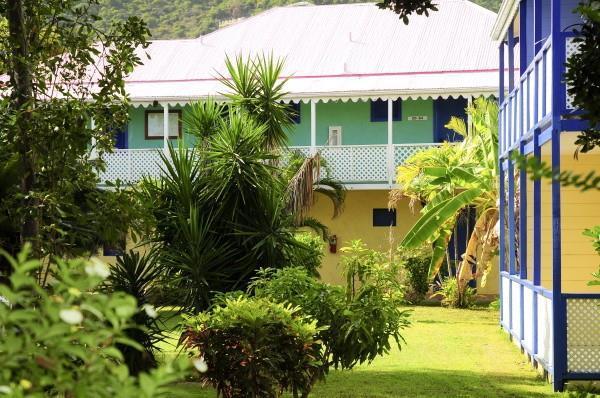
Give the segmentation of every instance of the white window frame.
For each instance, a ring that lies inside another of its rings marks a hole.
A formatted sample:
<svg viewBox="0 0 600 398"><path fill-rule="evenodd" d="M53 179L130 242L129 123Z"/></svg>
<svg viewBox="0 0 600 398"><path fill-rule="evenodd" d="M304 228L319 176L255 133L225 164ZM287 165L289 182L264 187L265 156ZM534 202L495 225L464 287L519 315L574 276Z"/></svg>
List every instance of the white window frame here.
<svg viewBox="0 0 600 398"><path fill-rule="evenodd" d="M341 146L342 144L342 126L329 126L329 131L327 145L330 146ZM334 133L337 138L336 142L334 144L332 138L333 137Z"/></svg>

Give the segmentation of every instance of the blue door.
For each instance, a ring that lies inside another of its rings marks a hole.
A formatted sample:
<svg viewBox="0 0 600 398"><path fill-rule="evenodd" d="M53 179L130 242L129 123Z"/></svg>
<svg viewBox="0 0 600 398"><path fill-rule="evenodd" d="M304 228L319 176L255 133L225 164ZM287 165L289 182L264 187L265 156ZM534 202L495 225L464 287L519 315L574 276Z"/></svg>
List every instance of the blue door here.
<svg viewBox="0 0 600 398"><path fill-rule="evenodd" d="M128 131L127 126L115 133L115 147L118 149L127 149L128 147Z"/></svg>
<svg viewBox="0 0 600 398"><path fill-rule="evenodd" d="M462 137L451 130L444 127L450 120L452 116L458 117L462 118L465 122L467 121L466 110L468 103L467 99L462 97L457 99L450 98L446 99L441 99L439 98L434 101L434 132L435 142L442 142L446 141L450 142L461 141Z"/></svg>

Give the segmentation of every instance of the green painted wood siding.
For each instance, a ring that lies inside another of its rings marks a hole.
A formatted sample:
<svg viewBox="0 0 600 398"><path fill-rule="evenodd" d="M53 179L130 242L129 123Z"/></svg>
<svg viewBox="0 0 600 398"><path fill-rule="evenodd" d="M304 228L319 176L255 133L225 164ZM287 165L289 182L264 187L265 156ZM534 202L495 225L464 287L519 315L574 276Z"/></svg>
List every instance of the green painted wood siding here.
<svg viewBox="0 0 600 398"><path fill-rule="evenodd" d="M320 102L316 104L317 122L317 146L326 145L328 138L329 126L342 126L342 145L352 145L387 144L387 122L370 122L370 103L361 101L357 102L344 102L338 101L325 103ZM402 100L402 120L393 122L393 140L394 144L411 143L428 143L434 141L434 122L433 100ZM160 148L163 144L163 140L145 140L144 135L144 108L132 108L130 115L128 144L130 149L143 148ZM292 126L289 133L289 145L294 146L310 146L310 104L302 103L300 114L301 122ZM185 133L184 127L185 144L192 145L194 141L192 137ZM412 116L425 116L428 120L414 121L407 120ZM184 106L183 115L187 110ZM181 109L176 107L172 109Z"/></svg>
<svg viewBox="0 0 600 398"><path fill-rule="evenodd" d="M163 139L145 139L145 110L164 110L160 107L153 107L145 108L139 107L130 109L130 120L128 126L128 148L132 149L155 148L163 148ZM183 140L186 145L192 146L195 141L193 136L185 133L185 126L182 126L183 136ZM182 109L182 115L185 115L186 109L190 108L186 106L187 107L172 107L169 109L173 110ZM177 139L169 139L174 146L177 142Z"/></svg>

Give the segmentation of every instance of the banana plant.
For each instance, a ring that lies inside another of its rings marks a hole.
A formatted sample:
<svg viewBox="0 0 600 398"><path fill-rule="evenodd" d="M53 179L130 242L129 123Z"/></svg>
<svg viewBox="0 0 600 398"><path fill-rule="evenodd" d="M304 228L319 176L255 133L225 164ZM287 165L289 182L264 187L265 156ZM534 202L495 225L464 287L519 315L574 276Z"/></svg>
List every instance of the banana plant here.
<svg viewBox="0 0 600 398"><path fill-rule="evenodd" d="M414 202L419 202L423 204L420 218L402 240L401 245L406 248L414 248L424 244L432 244L433 254L429 270L431 280L438 274L444 259L451 236L460 214L466 208L476 208L478 216L457 272L459 283L459 291L464 291L469 281L486 275L498 245L498 240L495 227L498 222L499 214L497 205L499 196L498 187L498 141L497 118L498 108L495 102L480 97L466 109L472 124L469 130L462 119L453 117L446 126L464 138L462 142L455 144L446 144L417 153L397 168L397 179L400 189L392 194L392 201L401 197L408 197Z"/></svg>

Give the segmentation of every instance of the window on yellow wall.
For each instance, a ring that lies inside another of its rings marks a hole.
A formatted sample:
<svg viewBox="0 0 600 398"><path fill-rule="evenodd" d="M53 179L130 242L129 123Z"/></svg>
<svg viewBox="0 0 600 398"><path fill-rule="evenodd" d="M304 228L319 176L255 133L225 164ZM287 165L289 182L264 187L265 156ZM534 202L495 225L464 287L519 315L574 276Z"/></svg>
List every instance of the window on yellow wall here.
<svg viewBox="0 0 600 398"><path fill-rule="evenodd" d="M385 227L396 226L396 209L378 208L373 208L373 227Z"/></svg>

